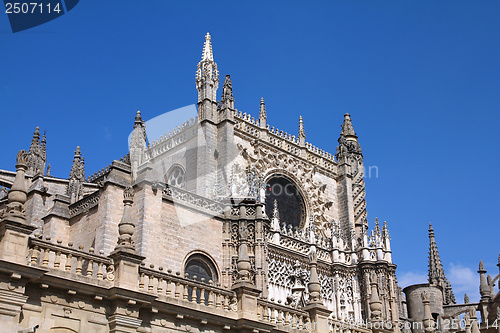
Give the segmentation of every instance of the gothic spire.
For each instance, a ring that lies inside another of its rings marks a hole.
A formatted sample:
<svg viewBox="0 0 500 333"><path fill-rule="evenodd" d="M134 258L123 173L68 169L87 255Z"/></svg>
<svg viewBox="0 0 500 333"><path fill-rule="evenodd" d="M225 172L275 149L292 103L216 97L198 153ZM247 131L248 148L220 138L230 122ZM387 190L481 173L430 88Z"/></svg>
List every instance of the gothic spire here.
<svg viewBox="0 0 500 333"><path fill-rule="evenodd" d="M343 135L347 137L352 137L357 138L356 134L354 131L350 116L347 112L344 116L344 121L342 126L341 135Z"/></svg>
<svg viewBox="0 0 500 333"><path fill-rule="evenodd" d="M347 112L344 116L344 120L341 128L341 132L338 140L339 144L336 155L338 161L344 157L355 155L362 157L362 153L361 148L357 140L357 136L354 130L350 116Z"/></svg>
<svg viewBox="0 0 500 333"><path fill-rule="evenodd" d="M264 99L262 96L260 103L259 122L261 128L266 128L267 124L267 117L265 104Z"/></svg>
<svg viewBox="0 0 500 333"><path fill-rule="evenodd" d="M205 36L205 41L203 49L202 60L203 61L213 61L213 54L211 42L211 37L209 33L207 31L207 33Z"/></svg>
<svg viewBox="0 0 500 333"><path fill-rule="evenodd" d="M445 275L444 271L440 257L435 239L434 230L431 223L429 223L429 242L430 240L429 247L429 263L428 278L430 284L439 285L445 280Z"/></svg>
<svg viewBox="0 0 500 333"><path fill-rule="evenodd" d="M197 67L196 76L196 87L198 91L198 114L200 121L205 120L210 120L215 121L216 113L218 104L216 98L219 81L219 73L215 62L213 56L211 41L211 37L209 33L207 33L203 49L202 58Z"/></svg>
<svg viewBox="0 0 500 333"><path fill-rule="evenodd" d="M70 172L68 188L67 189L67 194L70 198L70 202L73 203L79 200L82 193L82 184L85 178L84 159L81 154L79 145L77 146L74 157L72 167Z"/></svg>
<svg viewBox="0 0 500 333"><path fill-rule="evenodd" d="M82 155L81 154L80 147L78 146L77 145L73 161L72 170L71 168L69 179L80 180L78 181L83 181L85 177L84 163L84 159Z"/></svg>
<svg viewBox="0 0 500 333"><path fill-rule="evenodd" d="M46 155L46 138L44 133L41 143L40 140L40 134L39 127L36 127L28 153L28 168L27 173L30 175L41 174L45 171Z"/></svg>
<svg viewBox="0 0 500 333"><path fill-rule="evenodd" d="M429 223L429 265L428 278L429 284L434 285L441 286L443 290L443 303L446 305L455 303L455 299L449 282L446 277L440 257L435 239L434 230L431 223Z"/></svg>
<svg viewBox="0 0 500 333"><path fill-rule="evenodd" d="M303 120L302 116L299 116L299 133L298 135L299 145L301 145L301 146L305 145L305 139L306 137L304 127Z"/></svg>

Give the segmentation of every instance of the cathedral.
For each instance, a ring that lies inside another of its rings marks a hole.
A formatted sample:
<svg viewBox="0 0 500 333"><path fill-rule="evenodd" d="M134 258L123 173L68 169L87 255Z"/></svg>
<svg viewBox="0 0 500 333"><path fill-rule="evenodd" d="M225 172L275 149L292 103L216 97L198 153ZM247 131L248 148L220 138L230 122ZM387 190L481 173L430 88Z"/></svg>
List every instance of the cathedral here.
<svg viewBox="0 0 500 333"><path fill-rule="evenodd" d="M490 277L481 262L478 277L481 301L458 304L443 269L432 225L429 229L429 279L427 284L400 287L397 282L388 226L376 220L369 224L366 210L363 154L350 114L342 116L337 151L331 154L306 141L306 130L302 116L298 121L298 134L291 135L267 123L265 100L261 99L258 117L236 110L230 75L226 75L220 92L220 77L212 51L211 36L207 34L196 72L197 116L186 120L156 139L147 136L147 125L139 111L132 119L128 153L92 175L86 175L84 157L77 146L68 179L51 175L46 153L47 138L36 128L30 146L5 161L0 173L0 321L3 332L45 332L58 333L81 332L329 332L334 333L407 332L500 332L492 325L500 315L500 297L494 287L500 276Z"/></svg>

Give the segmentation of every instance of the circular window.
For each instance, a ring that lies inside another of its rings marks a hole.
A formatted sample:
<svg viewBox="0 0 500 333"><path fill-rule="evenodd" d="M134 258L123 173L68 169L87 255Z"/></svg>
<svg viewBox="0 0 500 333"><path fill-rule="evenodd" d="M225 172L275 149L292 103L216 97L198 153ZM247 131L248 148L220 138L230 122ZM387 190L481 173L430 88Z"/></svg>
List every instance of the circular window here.
<svg viewBox="0 0 500 333"><path fill-rule="evenodd" d="M274 176L267 182L266 189L266 212L267 216L273 216L274 201L276 200L278 205L279 215L280 222L298 228L305 225L305 220L306 216L305 211L305 202L297 186L288 178L282 175L278 176Z"/></svg>
<svg viewBox="0 0 500 333"><path fill-rule="evenodd" d="M185 183L185 174L183 169L179 166L173 166L168 174L166 183L169 185L175 186L176 187L183 188Z"/></svg>

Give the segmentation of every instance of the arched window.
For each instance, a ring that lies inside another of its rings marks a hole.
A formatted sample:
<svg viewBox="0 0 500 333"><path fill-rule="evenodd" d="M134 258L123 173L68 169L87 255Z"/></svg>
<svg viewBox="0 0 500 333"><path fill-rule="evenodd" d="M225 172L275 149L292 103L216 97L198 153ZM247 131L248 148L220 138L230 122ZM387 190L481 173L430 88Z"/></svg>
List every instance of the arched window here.
<svg viewBox="0 0 500 333"><path fill-rule="evenodd" d="M214 264L211 259L204 255L200 253L195 253L190 256L186 261L184 271L186 273L189 275L189 279L194 279L196 276L196 281L203 282L207 284L214 283L212 284L217 284L218 280L218 276L217 271ZM200 303L200 291L198 288L196 298L197 303ZM191 300L192 294L192 289L190 286L188 289L188 295ZM208 306L208 291L205 291L205 302Z"/></svg>
<svg viewBox="0 0 500 333"><path fill-rule="evenodd" d="M274 201L277 200L280 223L284 223L293 227L299 228L305 225L306 213L305 202L297 186L287 177L283 175L277 175L268 180L266 187L266 196L265 200L266 204L266 216L273 217Z"/></svg>
<svg viewBox="0 0 500 333"><path fill-rule="evenodd" d="M185 173L183 168L178 165L173 165L175 166L172 166L167 175L166 179L166 183L173 186L180 188L184 188L185 182Z"/></svg>

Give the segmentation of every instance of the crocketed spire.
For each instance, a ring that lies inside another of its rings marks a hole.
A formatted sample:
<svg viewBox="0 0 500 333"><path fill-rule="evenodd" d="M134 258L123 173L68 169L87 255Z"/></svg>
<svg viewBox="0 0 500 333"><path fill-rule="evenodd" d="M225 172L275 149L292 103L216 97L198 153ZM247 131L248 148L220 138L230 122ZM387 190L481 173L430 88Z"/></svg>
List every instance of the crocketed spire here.
<svg viewBox="0 0 500 333"><path fill-rule="evenodd" d="M347 112L344 116L344 121L342 126L341 135L357 137L355 132L354 131L350 116Z"/></svg>
<svg viewBox="0 0 500 333"><path fill-rule="evenodd" d="M299 134L298 132L299 145L302 145L302 147L305 143L305 139L306 137L304 127L303 120L302 116L299 116Z"/></svg>
<svg viewBox="0 0 500 333"><path fill-rule="evenodd" d="M341 127L341 132L338 140L339 144L337 148L337 152L336 156L338 160L342 159L343 157L352 156L353 154L358 155L362 157L362 153L360 145L357 141L357 137L354 131L350 116L347 112L344 116L344 121Z"/></svg>
<svg viewBox="0 0 500 333"><path fill-rule="evenodd" d="M215 62L213 56L211 41L211 37L209 33L207 33L203 49L202 58L197 67L196 76L196 87L198 91L198 114L200 121L205 120L209 120L216 121L216 113L218 105L216 97L219 83L219 73Z"/></svg>
<svg viewBox="0 0 500 333"><path fill-rule="evenodd" d="M78 146L77 145L73 161L73 163L69 178L69 179L80 180L78 181L83 181L85 177L84 160L83 156L81 154L80 147Z"/></svg>
<svg viewBox="0 0 500 333"><path fill-rule="evenodd" d="M261 128L266 128L267 124L267 116L265 104L264 98L262 96L260 103L259 122Z"/></svg>
<svg viewBox="0 0 500 333"><path fill-rule="evenodd" d="M443 304L447 305L456 303L454 295L449 282L446 277L440 257L435 239L434 230L431 223L429 223L429 265L428 278L429 284L434 285L441 286L443 290Z"/></svg>
<svg viewBox="0 0 500 333"><path fill-rule="evenodd" d="M40 143L40 134L39 127L36 127L28 153L28 166L27 173L32 176L38 174L43 174L45 170L46 158L46 138L45 134L44 134Z"/></svg>
<svg viewBox="0 0 500 333"><path fill-rule="evenodd" d="M82 195L82 184L85 178L85 174L84 159L81 153L79 145L77 146L74 157L73 162L72 168L70 172L68 188L67 189L67 194L70 198L70 202L73 203L79 200Z"/></svg>
<svg viewBox="0 0 500 333"><path fill-rule="evenodd" d="M202 61L213 61L213 54L211 42L211 37L209 33L207 31L207 34L205 36L205 41L203 49Z"/></svg>

